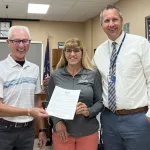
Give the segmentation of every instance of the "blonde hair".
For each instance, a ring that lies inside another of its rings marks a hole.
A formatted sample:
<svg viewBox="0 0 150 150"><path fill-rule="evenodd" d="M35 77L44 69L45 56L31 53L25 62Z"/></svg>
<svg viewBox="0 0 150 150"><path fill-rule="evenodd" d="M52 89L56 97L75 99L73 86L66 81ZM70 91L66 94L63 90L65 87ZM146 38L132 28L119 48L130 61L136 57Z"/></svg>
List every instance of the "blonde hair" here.
<svg viewBox="0 0 150 150"><path fill-rule="evenodd" d="M82 65L84 68L92 70L94 67L94 66L91 62L91 61L88 56L86 50L83 46L82 42L77 38L71 38L67 40L64 45L64 50L63 48L62 54L60 60L57 65L56 68L56 69L66 66L68 63L65 57L65 49L68 48L80 48L82 51Z"/></svg>

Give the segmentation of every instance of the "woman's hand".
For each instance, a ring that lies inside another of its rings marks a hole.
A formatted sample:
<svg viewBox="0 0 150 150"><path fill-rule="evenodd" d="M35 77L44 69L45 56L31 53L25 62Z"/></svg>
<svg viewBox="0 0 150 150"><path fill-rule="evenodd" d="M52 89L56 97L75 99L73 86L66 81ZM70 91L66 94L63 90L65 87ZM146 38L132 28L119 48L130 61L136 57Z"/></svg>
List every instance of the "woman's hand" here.
<svg viewBox="0 0 150 150"><path fill-rule="evenodd" d="M90 116L89 115L89 112L87 107L84 103L80 102L78 102L76 108L76 114L81 114L85 116L86 117Z"/></svg>
<svg viewBox="0 0 150 150"><path fill-rule="evenodd" d="M68 134L65 124L61 121L60 121L56 124L56 128L55 126L57 134L59 137L61 141L66 142L68 139Z"/></svg>

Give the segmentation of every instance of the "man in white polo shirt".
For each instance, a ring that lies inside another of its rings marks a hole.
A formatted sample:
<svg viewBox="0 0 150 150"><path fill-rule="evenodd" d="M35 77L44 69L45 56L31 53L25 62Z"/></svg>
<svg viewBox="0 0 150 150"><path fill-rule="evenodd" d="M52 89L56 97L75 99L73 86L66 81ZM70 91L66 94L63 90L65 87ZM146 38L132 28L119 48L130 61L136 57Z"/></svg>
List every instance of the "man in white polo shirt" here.
<svg viewBox="0 0 150 150"><path fill-rule="evenodd" d="M33 63L29 62L25 59L26 54L29 49L31 39L29 31L27 27L21 26L14 26L9 29L7 44L9 48L10 48L11 52L6 59L0 62L0 117L1 115L0 122L0 150L33 150L34 138L34 129L33 120L34 118L38 119L40 131L39 136L39 142L41 150L45 145L47 140L45 132L44 122L41 118L48 117L48 115L42 106L39 93L41 92L41 88L39 78L39 67Z"/></svg>

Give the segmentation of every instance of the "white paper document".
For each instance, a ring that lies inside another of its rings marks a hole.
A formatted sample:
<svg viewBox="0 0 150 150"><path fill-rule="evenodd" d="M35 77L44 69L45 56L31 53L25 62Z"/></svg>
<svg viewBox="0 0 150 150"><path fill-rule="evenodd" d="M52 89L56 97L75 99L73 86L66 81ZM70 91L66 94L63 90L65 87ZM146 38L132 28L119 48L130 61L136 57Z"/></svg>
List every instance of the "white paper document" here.
<svg viewBox="0 0 150 150"><path fill-rule="evenodd" d="M46 110L49 115L64 119L71 120L73 120L79 96L81 90L70 90L61 88L57 86L56 86L51 97L50 101Z"/></svg>

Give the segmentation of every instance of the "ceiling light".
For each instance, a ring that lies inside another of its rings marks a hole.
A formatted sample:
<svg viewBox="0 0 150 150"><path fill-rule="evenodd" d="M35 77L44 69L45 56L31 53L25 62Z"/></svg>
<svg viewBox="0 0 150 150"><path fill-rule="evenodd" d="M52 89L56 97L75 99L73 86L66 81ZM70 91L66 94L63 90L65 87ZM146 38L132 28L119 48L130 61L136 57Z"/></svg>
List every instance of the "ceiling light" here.
<svg viewBox="0 0 150 150"><path fill-rule="evenodd" d="M30 4L29 2L28 7L28 13L33 13L42 14L46 14L50 5L42 4Z"/></svg>

